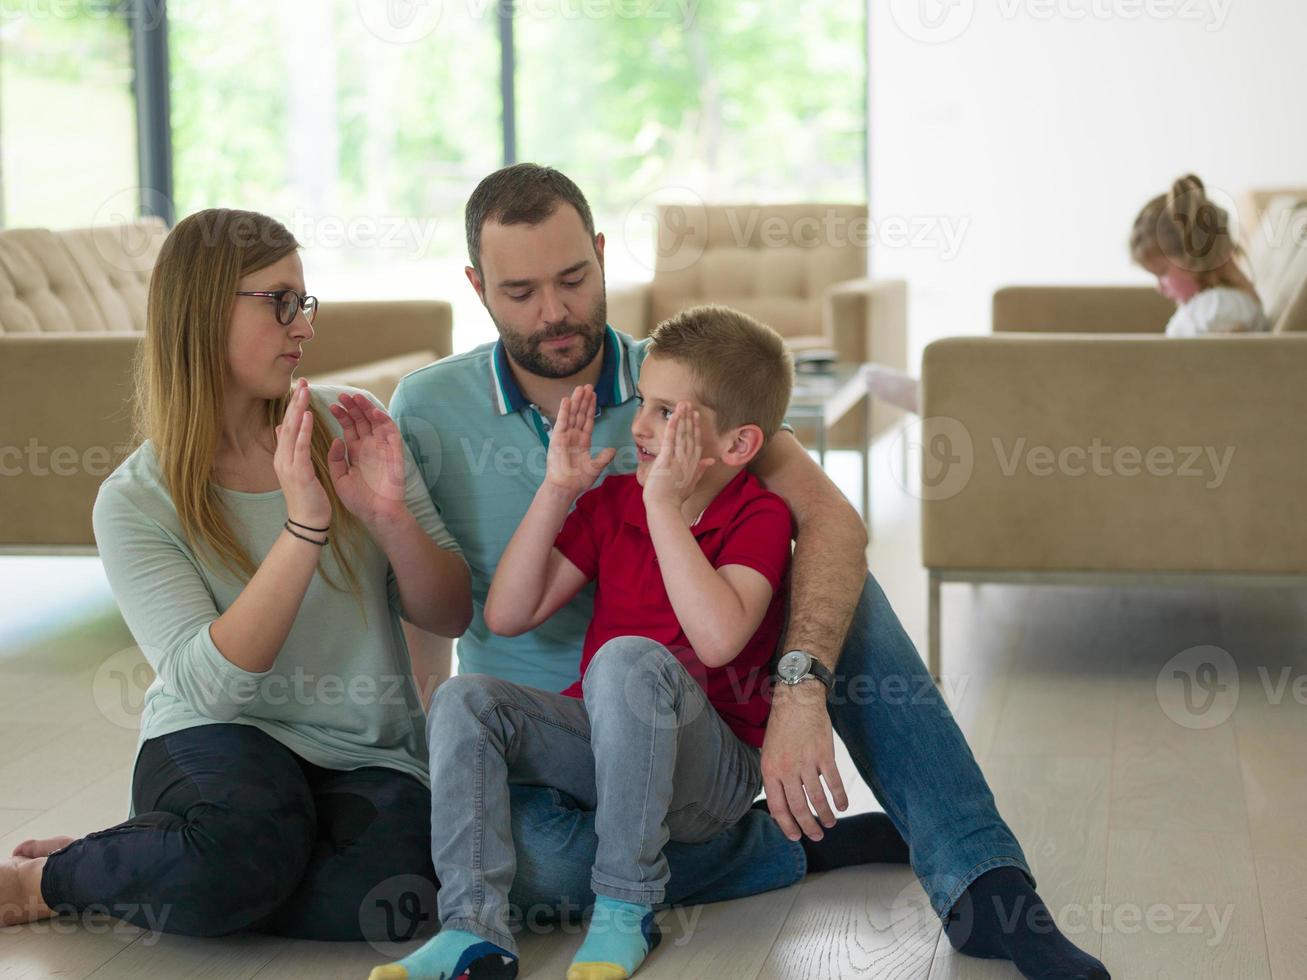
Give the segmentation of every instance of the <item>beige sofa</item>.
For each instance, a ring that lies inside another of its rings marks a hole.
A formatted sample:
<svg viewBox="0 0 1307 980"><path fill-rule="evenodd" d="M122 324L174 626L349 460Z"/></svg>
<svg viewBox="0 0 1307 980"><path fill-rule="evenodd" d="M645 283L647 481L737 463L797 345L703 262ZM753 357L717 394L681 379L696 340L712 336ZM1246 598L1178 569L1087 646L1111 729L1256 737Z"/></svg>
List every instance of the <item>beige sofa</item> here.
<svg viewBox="0 0 1307 980"><path fill-rule="evenodd" d="M1174 307L1147 288L1017 287L999 290L993 301L993 335L945 339L928 345L923 357L923 421L912 441L922 447L922 559L930 574L929 667L940 676L940 585L956 581L1283 585L1307 585L1307 264L1307 191L1250 197L1248 213L1261 222L1247 243L1254 276L1275 330L1273 334L1169 339L1161 332Z"/></svg>
<svg viewBox="0 0 1307 980"><path fill-rule="evenodd" d="M760 319L781 333L793 349L832 348L844 363L876 362L904 371L907 357L906 286L904 281L867 279L869 225L866 205L690 205L659 205L655 215L657 238L652 282L608 286L609 321L635 336L645 336L657 323L689 307L709 302L728 305ZM848 447L864 436L866 413L858 410L834 427L828 438L831 446ZM868 440L900 418L898 411L879 404L875 408Z"/></svg>
<svg viewBox="0 0 1307 980"><path fill-rule="evenodd" d="M167 230L158 222L145 221L133 224L67 231L17 229L0 232L0 552L93 553L91 509L100 482L132 449L130 366L144 328L147 278ZM324 303L315 325L316 337L306 346L302 373L311 379L359 385L386 401L401 375L451 352L451 308L441 301Z"/></svg>

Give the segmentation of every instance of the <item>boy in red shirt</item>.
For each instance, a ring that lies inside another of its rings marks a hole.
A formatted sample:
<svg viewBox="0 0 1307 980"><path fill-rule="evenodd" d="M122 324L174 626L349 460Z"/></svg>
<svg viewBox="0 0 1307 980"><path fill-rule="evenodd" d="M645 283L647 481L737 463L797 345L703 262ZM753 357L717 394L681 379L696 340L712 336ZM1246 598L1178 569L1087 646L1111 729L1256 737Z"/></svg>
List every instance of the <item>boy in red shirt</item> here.
<svg viewBox="0 0 1307 980"><path fill-rule="evenodd" d="M442 931L403 963L379 968L374 977L431 976L507 980L517 975L516 947L510 930L508 896L516 866L509 820L509 782L552 785L595 809L599 845L591 880L597 902L587 936L568 970L568 980L620 980L631 975L659 940L652 907L662 901L669 872L661 851L667 840L703 841L741 819L761 790L760 753L769 705L769 666L782 632L793 523L787 506L744 468L782 423L793 384L792 360L779 335L746 315L721 307L698 307L656 327L639 379L640 408L631 427L638 451L637 473L611 476L589 489L616 453L610 448L590 456L596 397L589 385L564 398L550 436L546 477L498 565L485 605L485 621L496 634L515 635L532 630L595 580L594 614L580 658L582 679L559 695L478 675L458 675L436 690L429 722L434 826L448 829L432 839Z"/></svg>

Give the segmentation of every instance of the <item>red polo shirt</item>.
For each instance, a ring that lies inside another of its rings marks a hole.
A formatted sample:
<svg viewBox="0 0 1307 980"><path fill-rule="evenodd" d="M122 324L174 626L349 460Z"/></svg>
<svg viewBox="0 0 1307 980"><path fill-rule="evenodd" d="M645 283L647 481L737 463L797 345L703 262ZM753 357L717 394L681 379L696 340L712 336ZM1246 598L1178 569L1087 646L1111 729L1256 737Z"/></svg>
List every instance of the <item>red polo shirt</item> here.
<svg viewBox="0 0 1307 980"><path fill-rule="evenodd" d="M700 685L719 714L743 742L761 747L769 707L770 664L783 630L793 527L789 509L779 496L764 489L756 477L743 469L721 490L690 531L714 568L741 564L760 572L773 588L773 596L761 624L734 661L721 668L708 668L697 658L672 608L650 534L640 485L634 475L614 475L580 497L556 539L555 546L590 579L597 579L593 617L585 638L580 666L582 678L597 649L613 638L631 635L652 638L673 653ZM581 698L580 680L561 693Z"/></svg>

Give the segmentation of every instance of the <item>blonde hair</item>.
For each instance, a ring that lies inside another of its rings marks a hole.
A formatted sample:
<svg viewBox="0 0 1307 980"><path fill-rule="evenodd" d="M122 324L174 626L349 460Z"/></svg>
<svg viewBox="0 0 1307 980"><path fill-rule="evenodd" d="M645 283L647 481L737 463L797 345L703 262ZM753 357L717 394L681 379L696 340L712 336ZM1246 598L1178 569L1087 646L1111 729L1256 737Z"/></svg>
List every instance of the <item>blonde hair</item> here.
<svg viewBox="0 0 1307 980"><path fill-rule="evenodd" d="M238 280L299 250L298 241L280 222L259 213L228 209L207 209L182 219L165 239L149 282L145 336L135 359L135 427L138 441L150 440L189 546L197 553L205 549L239 580L251 578L258 568L231 530L224 504L211 481L223 408L229 328ZM315 472L332 505L331 545L350 592L360 597L359 581L342 545L356 541L361 526L341 504L329 475L327 456L332 439L319 412L310 405L312 417L311 455ZM283 418L291 391L264 403L264 416L269 432ZM346 591L326 577L329 586Z"/></svg>
<svg viewBox="0 0 1307 980"><path fill-rule="evenodd" d="M787 412L793 383L793 358L777 331L743 313L721 305L703 305L688 309L660 323L653 331L646 357L666 357L689 368L698 400L714 412L719 433L747 424L757 425L767 440L779 429Z"/></svg>
<svg viewBox="0 0 1307 980"><path fill-rule="evenodd" d="M1228 213L1209 199L1202 181L1190 173L1177 179L1169 191L1150 200L1136 217L1130 238L1131 259L1145 268L1162 259L1193 275L1203 289L1219 285L1241 285L1248 281L1236 263L1243 253L1231 233Z"/></svg>

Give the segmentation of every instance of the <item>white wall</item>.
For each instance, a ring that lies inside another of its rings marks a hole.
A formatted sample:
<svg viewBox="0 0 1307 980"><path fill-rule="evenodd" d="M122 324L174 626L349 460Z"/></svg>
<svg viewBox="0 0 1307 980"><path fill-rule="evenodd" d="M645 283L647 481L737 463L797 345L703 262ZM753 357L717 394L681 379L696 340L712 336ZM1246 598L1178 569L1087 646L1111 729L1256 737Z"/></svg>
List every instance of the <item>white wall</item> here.
<svg viewBox="0 0 1307 980"><path fill-rule="evenodd" d="M916 365L924 343L942 336L989 331L989 297L1004 283L1150 282L1129 263L1125 243L1133 217L1144 201L1186 170L1199 174L1213 193L1236 196L1249 187L1307 183L1307 58L1307 5L1298 0L870 0L870 210L880 230L871 258L873 275L906 277L911 284L911 353ZM949 244L961 232L960 248Z"/></svg>

